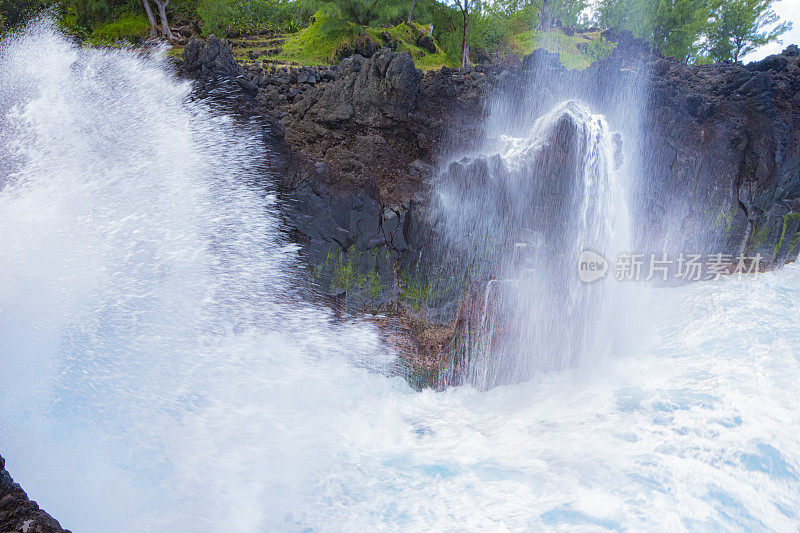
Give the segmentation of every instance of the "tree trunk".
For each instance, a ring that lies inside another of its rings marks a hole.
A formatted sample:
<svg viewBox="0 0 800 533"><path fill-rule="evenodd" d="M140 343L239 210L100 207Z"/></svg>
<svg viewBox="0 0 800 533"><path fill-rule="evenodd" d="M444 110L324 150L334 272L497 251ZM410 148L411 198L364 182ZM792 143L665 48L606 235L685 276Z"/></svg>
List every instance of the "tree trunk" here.
<svg viewBox="0 0 800 533"><path fill-rule="evenodd" d="M462 47L461 68L464 68L470 65L468 39L467 41L469 28L468 23L468 4L469 0L463 0L464 4L462 11L463 19L463 32Z"/></svg>
<svg viewBox="0 0 800 533"><path fill-rule="evenodd" d="M162 31L162 35L169 40L175 40L175 37L170 30L166 13L166 7L169 3L169 0L164 1L162 0L155 0L157 5L161 21Z"/></svg>
<svg viewBox="0 0 800 533"><path fill-rule="evenodd" d="M408 16L408 22L410 23L412 19L412 13L414 8L415 2L415 0L412 0L412 1Z"/></svg>
<svg viewBox="0 0 800 533"><path fill-rule="evenodd" d="M539 25L540 29L545 30L549 29L550 22L548 17L547 8L548 0L542 0L542 5L540 13L540 20Z"/></svg>
<svg viewBox="0 0 800 533"><path fill-rule="evenodd" d="M150 25L150 38L156 37L157 33L157 27L155 19L148 0L142 0Z"/></svg>

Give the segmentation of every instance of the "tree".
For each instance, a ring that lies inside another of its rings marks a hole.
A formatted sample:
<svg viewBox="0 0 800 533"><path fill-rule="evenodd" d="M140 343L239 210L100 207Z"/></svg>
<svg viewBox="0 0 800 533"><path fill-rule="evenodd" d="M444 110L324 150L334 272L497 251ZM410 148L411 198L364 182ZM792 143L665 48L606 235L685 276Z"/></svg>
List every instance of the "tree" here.
<svg viewBox="0 0 800 533"><path fill-rule="evenodd" d="M376 8L378 5L378 0L339 0L335 3L339 5L345 15L359 25L367 25L374 20L378 18Z"/></svg>
<svg viewBox="0 0 800 533"><path fill-rule="evenodd" d="M371 25L378 25L391 22L396 23L402 21L408 5L406 0L332 0L330 3L338 9L344 19L351 21L358 25L366 26Z"/></svg>
<svg viewBox="0 0 800 533"><path fill-rule="evenodd" d="M166 8L169 4L170 0L154 0L158 10L161 23L161 29L160 34L165 38L169 40L174 40L175 38L170 29L166 12ZM142 0L151 27L150 34L152 38L157 32L157 25L150 5L149 4L149 0Z"/></svg>
<svg viewBox="0 0 800 533"><path fill-rule="evenodd" d="M461 58L461 69L471 64L469 57L469 46L468 41L470 8L474 6L476 0L455 0L456 4L462 15L463 27L462 35Z"/></svg>
<svg viewBox="0 0 800 533"><path fill-rule="evenodd" d="M779 37L793 26L790 22L779 22L779 18L772 8L774 0L715 0L712 9L711 24L707 37L707 43L709 59L716 61L728 60L737 61L743 56L755 50L759 47L774 41L780 42Z"/></svg>
<svg viewBox="0 0 800 533"><path fill-rule="evenodd" d="M166 38L170 40L174 40L175 38L171 31L169 26L166 12L166 8L170 1L171 0L154 0L158 8L160 18L161 22L162 31L162 35Z"/></svg>
<svg viewBox="0 0 800 533"><path fill-rule="evenodd" d="M77 26L86 29L90 29L97 23L106 19L111 13L112 7L109 1L105 0L65 0L64 5L68 11L74 13Z"/></svg>
<svg viewBox="0 0 800 533"><path fill-rule="evenodd" d="M651 0L598 0L595 11L595 21L602 28L617 30L630 30L635 37L651 40L653 27L654 5Z"/></svg>
<svg viewBox="0 0 800 533"><path fill-rule="evenodd" d="M549 29L550 25L550 20L548 6L548 0L541 0L539 8L539 29Z"/></svg>
<svg viewBox="0 0 800 533"><path fill-rule="evenodd" d="M707 0L660 0L653 17L652 29L653 41L654 46L660 50L663 55L675 58L685 62L697 54L700 44L701 36L708 26L709 10Z"/></svg>
<svg viewBox="0 0 800 533"><path fill-rule="evenodd" d="M155 19L151 8L148 0L142 0L145 11L149 21L150 27L150 38L156 37L157 33L157 28Z"/></svg>
<svg viewBox="0 0 800 533"><path fill-rule="evenodd" d="M567 26L575 26L581 13L589 6L589 0L495 0L489 4L489 10L506 18L525 13L529 13L534 23L538 18L538 27L542 29L549 29L555 22Z"/></svg>
<svg viewBox="0 0 800 533"><path fill-rule="evenodd" d="M579 15L587 8L589 4L588 0L539 0L541 5L540 10L540 28L546 29L556 22L562 25L574 26L577 22Z"/></svg>
<svg viewBox="0 0 800 533"><path fill-rule="evenodd" d="M47 8L47 2L43 0L0 0L0 29L4 24L10 27L22 23L30 17L33 16L42 9Z"/></svg>
<svg viewBox="0 0 800 533"><path fill-rule="evenodd" d="M224 35L225 29L232 17L234 13L230 3L226 0L200 0L197 6L196 10L202 21L202 31L203 35L209 35L214 34L220 37Z"/></svg>

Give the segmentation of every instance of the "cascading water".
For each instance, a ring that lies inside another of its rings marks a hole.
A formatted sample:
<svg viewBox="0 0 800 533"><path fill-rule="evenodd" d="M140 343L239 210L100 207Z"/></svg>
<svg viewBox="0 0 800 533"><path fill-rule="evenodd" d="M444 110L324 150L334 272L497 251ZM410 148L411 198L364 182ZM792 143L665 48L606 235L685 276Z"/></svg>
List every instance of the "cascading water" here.
<svg viewBox="0 0 800 533"><path fill-rule="evenodd" d="M447 246L463 249L476 261L490 266L481 274L489 278L479 299L477 317L469 324L464 345L468 381L482 388L527 380L540 371L562 370L579 364L592 366L599 357L613 352L619 343L627 312L624 287L614 284L611 274L590 284L579 279L577 260L586 249L612 261L618 252L630 249L630 226L624 183L615 170L621 165L621 135L611 132L603 116L592 114L586 106L572 101L560 105L536 122L525 139L504 136L490 146L490 155L468 157L451 165L442 177L439 187Z"/></svg>
<svg viewBox="0 0 800 533"><path fill-rule="evenodd" d="M189 86L175 81L164 62L153 55L77 48L42 24L0 44L0 424L0 451L16 480L48 511L76 533L102 531L253 531L478 529L793 530L800 519L800 454L796 383L800 374L798 269L658 291L657 304L646 309L656 327L637 353L608 359L588 374L573 370L535 374L530 381L481 391L469 386L417 393L387 371L393 360L380 350L372 330L357 324L333 325L325 313L305 305L293 288L294 251L281 240L272 197L250 178L261 173L265 147L247 124L238 124L202 102L187 101ZM596 179L568 151L569 202L544 212L532 209L508 242L547 245L543 224L562 208L576 209L576 197L599 199L558 222L592 243L596 208L618 193L612 171ZM611 166L608 131L600 119L579 106L569 106L560 112L598 156L590 166L598 172ZM494 156L475 163L478 169L508 169L511 162L529 166L541 156L517 157L505 148L506 162ZM499 280L518 275L528 254L507 255ZM520 150L546 151L547 134L516 144ZM505 244L501 238L474 241L490 250ZM624 224L623 213L607 214L605 221ZM557 115L540 123L544 130L560 123ZM564 263L574 276L573 259Z"/></svg>

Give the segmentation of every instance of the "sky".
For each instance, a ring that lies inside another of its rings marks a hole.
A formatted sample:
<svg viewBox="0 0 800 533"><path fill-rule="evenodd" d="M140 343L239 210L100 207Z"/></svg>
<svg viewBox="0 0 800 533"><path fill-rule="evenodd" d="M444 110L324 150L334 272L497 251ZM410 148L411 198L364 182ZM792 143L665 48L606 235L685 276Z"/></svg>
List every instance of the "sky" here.
<svg viewBox="0 0 800 533"><path fill-rule="evenodd" d="M749 54L743 58L744 62L756 61L762 59L768 55L780 53L784 48L790 44L796 44L800 45L800 0L781 0L774 5L774 9L782 21L791 21L793 24L793 29L782 35L783 44L771 43L760 48L754 52Z"/></svg>

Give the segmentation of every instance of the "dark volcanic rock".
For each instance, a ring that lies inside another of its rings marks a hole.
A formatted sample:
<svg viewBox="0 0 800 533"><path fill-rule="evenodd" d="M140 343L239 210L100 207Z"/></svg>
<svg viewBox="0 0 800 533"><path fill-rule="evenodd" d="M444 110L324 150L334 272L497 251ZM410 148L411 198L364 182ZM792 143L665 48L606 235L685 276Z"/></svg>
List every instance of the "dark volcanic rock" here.
<svg viewBox="0 0 800 533"><path fill-rule="evenodd" d="M193 37L184 48L182 66L185 74L197 78L204 88L228 82L239 85L244 93L250 96L255 96L258 88L256 83L244 76L244 71L234 60L230 44L225 40L219 41L215 35L211 35L204 41Z"/></svg>
<svg viewBox="0 0 800 533"><path fill-rule="evenodd" d="M10 475L5 469L5 461L0 455L0 531L4 533L70 533L60 526L59 522L44 511L40 509L35 501L31 501L19 485L14 482Z"/></svg>
<svg viewBox="0 0 800 533"><path fill-rule="evenodd" d="M289 163L283 176L288 218L303 249L315 285L350 311L382 312L402 319L422 360L441 360L449 350L447 338L463 307L469 280L453 277L450 258L441 251L427 209L432 181L448 158L482 145L489 104L499 96L509 124L550 111L565 94L604 114L615 129L624 129L613 121L632 120L625 107L644 100L638 114L643 160L633 163L648 185L636 192L637 220L644 220L649 238L686 235L685 252L761 253L775 267L795 258L800 247L800 59L796 46L749 66L727 63L691 67L657 55L645 44L625 32L605 35L618 43L610 56L582 71L565 70L557 56L541 49L528 56L462 70L444 68L423 73L415 69L410 56L384 48L352 55L336 66L281 69L258 63L247 64L243 75L256 86L261 113L281 126L273 128ZM186 68L203 79L230 78L235 72L221 42L187 47ZM466 171L471 179L481 179L478 159ZM435 328L434 342L421 342ZM614 164L623 163L619 152Z"/></svg>
<svg viewBox="0 0 800 533"><path fill-rule="evenodd" d="M234 60L229 42L218 40L214 34L204 41L199 39L192 39L185 48L183 54L183 62L185 70L188 74L198 74L205 77L220 76L235 78L242 75L242 69Z"/></svg>
<svg viewBox="0 0 800 533"><path fill-rule="evenodd" d="M797 257L797 235L800 207L800 108L798 98L800 87L800 61L789 51L746 66L728 63L690 67L674 63L667 69L656 67L656 73L651 82L647 121L648 144L654 148L643 167L643 175L653 178L654 186L647 201L652 229L656 231L665 224L659 212L679 220L686 235L695 235L698 227L706 227L717 237L705 243L727 253L761 254L767 264L777 267Z"/></svg>
<svg viewBox="0 0 800 533"><path fill-rule="evenodd" d="M468 119L481 117L485 86L469 85L457 95L452 78L460 77L457 72L445 71L424 74L416 69L410 56L383 48L367 59L357 54L343 61L334 69L331 82L318 84L306 92L297 104L285 108L286 141L298 158L299 167L324 160L331 170L328 178L334 183L358 187L362 184L375 183L380 201L390 204L409 200L421 184L420 174L409 171L409 165L416 160L430 164L448 141L453 124L460 116ZM472 122L459 131L460 135L474 139L478 137L479 124Z"/></svg>

